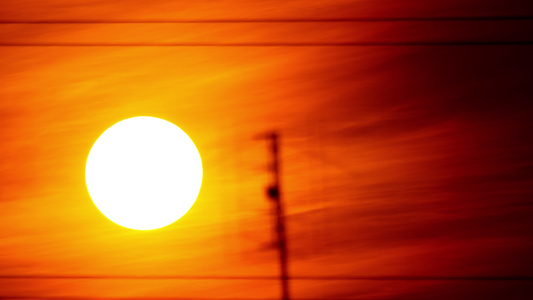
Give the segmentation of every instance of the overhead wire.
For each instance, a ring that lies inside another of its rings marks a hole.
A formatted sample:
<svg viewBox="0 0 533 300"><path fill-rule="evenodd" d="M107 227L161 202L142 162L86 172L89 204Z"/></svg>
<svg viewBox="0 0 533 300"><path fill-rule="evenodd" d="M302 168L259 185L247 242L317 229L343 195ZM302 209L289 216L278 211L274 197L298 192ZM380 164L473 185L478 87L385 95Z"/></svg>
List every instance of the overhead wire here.
<svg viewBox="0 0 533 300"><path fill-rule="evenodd" d="M148 19L144 20L126 19L54 19L16 20L0 20L0 25L64 24L186 24L249 23L355 23L378 22L451 22L502 21L533 21L533 16L519 16L454 16L432 17L383 17L325 18L298 18L232 19ZM533 40L517 40L513 41L400 41L384 42L369 41L347 42L267 42L263 43L237 42L184 42L178 43L140 42L109 43L103 42L52 42L48 43L0 42L0 47L363 47L386 46L494 46L505 45L514 46L533 45Z"/></svg>
<svg viewBox="0 0 533 300"><path fill-rule="evenodd" d="M60 43L0 43L0 47L114 47L203 47L368 47L391 46L528 46L533 45L533 40L529 41L461 41L439 42L356 42L334 43L327 42L321 43Z"/></svg>
<svg viewBox="0 0 533 300"><path fill-rule="evenodd" d="M0 276L0 279L24 279L31 280L35 279L66 280L74 279L99 280L243 280L262 280L266 281L273 280L279 280L279 276L230 276L208 275L189 276L181 275L105 275L61 274L29 274L25 275L21 274L5 274ZM415 276L385 275L383 276L291 276L287 279L297 281L533 281L533 276L436 276L432 275L422 276L423 275Z"/></svg>
<svg viewBox="0 0 533 300"><path fill-rule="evenodd" d="M210 23L344 23L367 22L444 22L467 21L506 21L533 20L533 16L519 16L454 16L432 17L364 17L342 18L263 18L249 19L245 18L235 19L143 19L51 19L20 20L0 20L0 24L165 24Z"/></svg>

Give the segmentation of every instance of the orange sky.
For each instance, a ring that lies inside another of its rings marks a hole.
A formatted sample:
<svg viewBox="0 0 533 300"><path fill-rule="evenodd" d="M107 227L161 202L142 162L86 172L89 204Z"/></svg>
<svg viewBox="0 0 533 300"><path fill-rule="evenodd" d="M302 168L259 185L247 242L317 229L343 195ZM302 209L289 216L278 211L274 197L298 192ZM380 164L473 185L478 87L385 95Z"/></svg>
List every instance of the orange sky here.
<svg viewBox="0 0 533 300"><path fill-rule="evenodd" d="M532 276L532 154L531 45L338 46L334 43L457 42L490 42L531 41L531 20L511 21L400 22L105 24L0 24L0 140L0 297L151 297L272 299L280 296L277 280L219 280L13 279L11 275L77 275L277 276L278 268L269 204L263 191L268 181L266 144L253 136L276 128L281 134L283 182L289 240L290 274L298 276ZM204 163L204 182L197 202L183 218L167 228L143 233L112 224L95 208L85 188L84 165L92 144L105 129L122 119L141 115L160 117L180 126L196 143ZM1 21L283 19L481 16L532 16L533 8L524 1L444 1L430 4L426 1L193 1L55 1L2 1ZM293 280L290 290L295 299L527 299L533 296L530 281L399 281ZM140 43L211 44L202 46L138 47ZM315 44L297 47L286 43Z"/></svg>

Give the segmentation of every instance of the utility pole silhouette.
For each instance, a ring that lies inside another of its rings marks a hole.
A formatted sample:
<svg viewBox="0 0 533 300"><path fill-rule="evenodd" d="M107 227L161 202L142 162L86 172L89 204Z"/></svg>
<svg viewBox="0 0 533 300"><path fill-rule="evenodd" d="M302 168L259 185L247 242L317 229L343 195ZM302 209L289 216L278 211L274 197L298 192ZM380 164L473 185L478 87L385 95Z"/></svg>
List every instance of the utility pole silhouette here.
<svg viewBox="0 0 533 300"><path fill-rule="evenodd" d="M281 192L280 167L280 160L279 135L274 132L263 136L263 138L270 140L270 150L272 157L272 161L270 171L272 174L272 181L271 185L267 187L267 195L274 205L274 213L276 217L276 225L275 230L277 234L278 242L280 265L280 274L282 293L282 300L289 300L288 264L287 249L287 243L284 212L282 203Z"/></svg>

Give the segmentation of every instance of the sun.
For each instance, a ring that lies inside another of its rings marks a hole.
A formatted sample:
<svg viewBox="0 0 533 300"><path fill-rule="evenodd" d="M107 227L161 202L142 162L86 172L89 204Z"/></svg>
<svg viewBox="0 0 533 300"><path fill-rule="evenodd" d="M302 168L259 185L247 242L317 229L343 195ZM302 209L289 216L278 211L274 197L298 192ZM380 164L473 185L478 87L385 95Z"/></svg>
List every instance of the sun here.
<svg viewBox="0 0 533 300"><path fill-rule="evenodd" d="M136 230L150 230L167 226L182 217L193 205L199 193L202 181L203 172L200 154L190 137L177 126L163 119L142 116L123 120L108 128L96 141L91 149L87 159L85 176L88 191L96 207L109 219L119 225Z"/></svg>

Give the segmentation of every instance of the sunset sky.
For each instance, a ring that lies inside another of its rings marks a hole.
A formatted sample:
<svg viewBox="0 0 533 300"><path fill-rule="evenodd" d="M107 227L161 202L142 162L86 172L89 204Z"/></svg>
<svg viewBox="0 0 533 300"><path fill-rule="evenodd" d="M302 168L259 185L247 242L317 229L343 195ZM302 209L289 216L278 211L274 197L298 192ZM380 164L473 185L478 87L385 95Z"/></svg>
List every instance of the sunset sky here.
<svg viewBox="0 0 533 300"><path fill-rule="evenodd" d="M255 137L274 130L280 134L282 181L288 236L291 299L533 299L533 6L530 1L476 0L423 1L391 0L132 1L62 0L37 1L1 0L0 13L0 299L106 299L111 298L280 299L278 255L271 206L264 190L270 181L268 143ZM197 202L185 216L168 227L151 231L130 230L112 223L93 205L85 184L85 164L92 145L105 130L117 122L135 116L153 116L170 121L185 131L198 147L204 168L203 184Z"/></svg>

